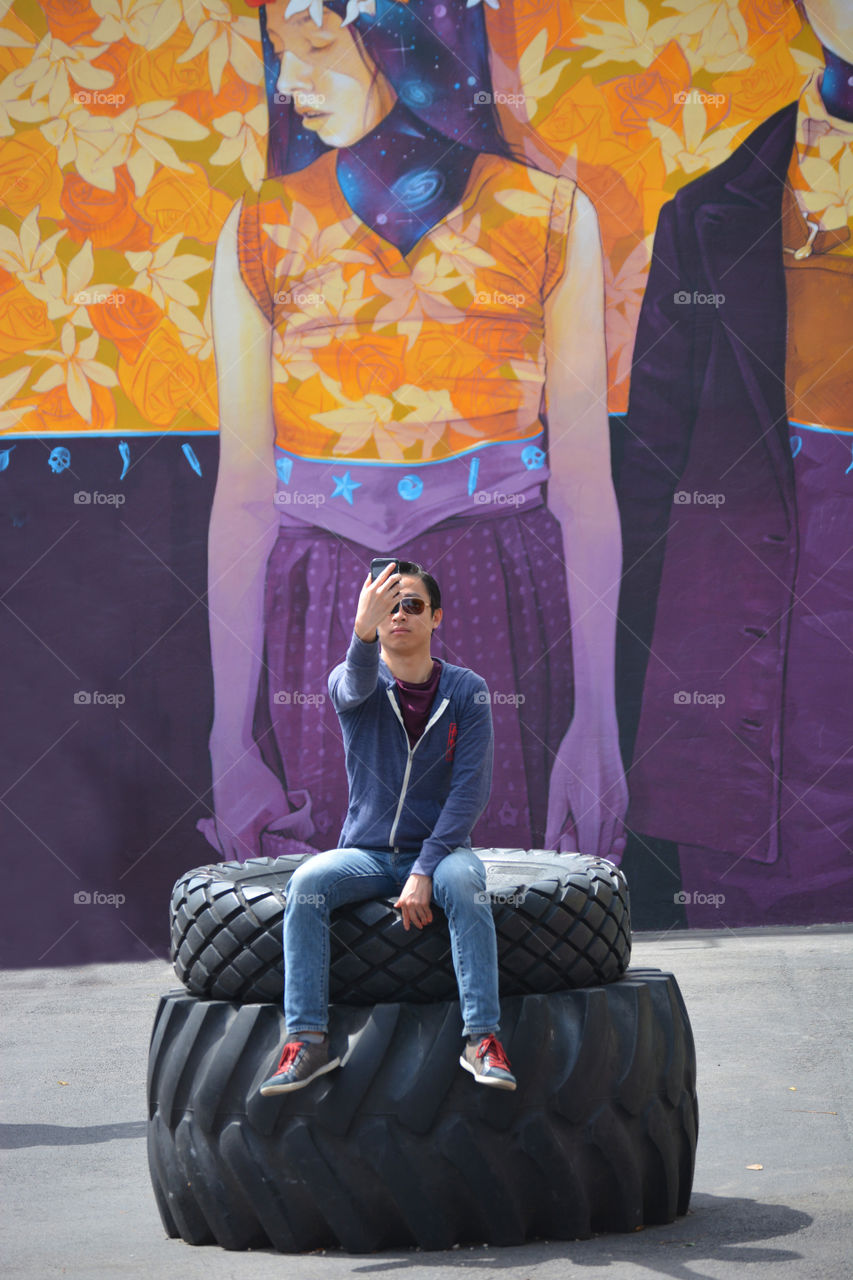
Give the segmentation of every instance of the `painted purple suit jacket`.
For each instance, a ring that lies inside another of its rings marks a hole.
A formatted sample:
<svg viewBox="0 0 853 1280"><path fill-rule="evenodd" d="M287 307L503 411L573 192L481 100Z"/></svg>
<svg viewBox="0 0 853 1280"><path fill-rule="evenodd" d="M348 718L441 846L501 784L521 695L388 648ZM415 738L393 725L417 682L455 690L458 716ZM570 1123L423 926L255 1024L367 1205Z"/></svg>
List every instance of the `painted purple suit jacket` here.
<svg viewBox="0 0 853 1280"><path fill-rule="evenodd" d="M786 306L781 221L783 187L795 140L796 102L762 123L725 163L683 188L661 212L638 331L625 436L617 442L615 476L623 529L625 570L620 599L618 694L628 746L635 730L629 823L637 831L769 862L776 860L775 821L779 814L781 722L787 631L798 553L793 475L785 390Z"/></svg>

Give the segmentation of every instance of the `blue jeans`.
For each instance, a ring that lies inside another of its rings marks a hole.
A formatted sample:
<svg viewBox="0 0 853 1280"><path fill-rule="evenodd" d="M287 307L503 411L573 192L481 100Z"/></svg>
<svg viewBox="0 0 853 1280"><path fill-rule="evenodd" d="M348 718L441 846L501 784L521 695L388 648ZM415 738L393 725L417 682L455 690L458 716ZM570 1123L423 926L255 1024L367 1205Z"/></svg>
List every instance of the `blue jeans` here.
<svg viewBox="0 0 853 1280"><path fill-rule="evenodd" d="M329 958L329 921L331 911L348 903L400 894L418 854L347 848L318 853L301 864L289 882L284 920L285 1012L288 1034L304 1031L326 1032L328 1024ZM459 847L444 857L435 870L432 881L433 897L448 918L453 964L457 979L464 1022L463 1035L482 1035L498 1031L499 1015L497 951L495 930L482 861L469 848Z"/></svg>

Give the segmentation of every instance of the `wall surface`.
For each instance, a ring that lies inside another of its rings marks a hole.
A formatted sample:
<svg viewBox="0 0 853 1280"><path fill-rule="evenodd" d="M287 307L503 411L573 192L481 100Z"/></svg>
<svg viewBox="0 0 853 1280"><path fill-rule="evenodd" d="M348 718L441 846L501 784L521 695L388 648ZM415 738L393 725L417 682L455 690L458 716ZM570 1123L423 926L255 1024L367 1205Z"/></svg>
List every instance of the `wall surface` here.
<svg viewBox="0 0 853 1280"><path fill-rule="evenodd" d="M496 735L495 788L473 839L482 845L573 848L623 859L638 927L802 924L853 919L853 603L851 253L853 133L821 100L822 44L789 0L563 0L555 4L415 0L266 6L273 46L284 53L277 95L267 102L258 6L222 0L12 0L0 17L0 610L3 686L2 846L10 916L1 945L4 965L63 964L165 954L169 887L191 865L259 852L266 825L316 849L334 847L347 802L342 747L325 680L347 649L359 588L372 554L407 555L431 568L445 593L433 654L486 677ZM361 89L355 50L373 51L398 102L380 135L335 137L298 107L373 119L377 77ZM403 207L421 234L395 247L392 225ZM242 221L239 264L229 214L238 200L260 217ZM285 143L279 177L265 180L269 136Z"/></svg>

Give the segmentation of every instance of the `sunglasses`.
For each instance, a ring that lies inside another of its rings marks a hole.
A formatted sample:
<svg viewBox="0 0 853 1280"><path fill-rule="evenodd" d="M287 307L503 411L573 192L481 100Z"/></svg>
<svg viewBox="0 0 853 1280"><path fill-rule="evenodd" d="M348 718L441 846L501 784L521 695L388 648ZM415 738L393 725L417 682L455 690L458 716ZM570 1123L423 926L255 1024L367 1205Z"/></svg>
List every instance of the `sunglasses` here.
<svg viewBox="0 0 853 1280"><path fill-rule="evenodd" d="M426 607L426 602L419 597L405 597L399 600L391 611L392 616L398 612L402 606L403 613L417 616L423 613Z"/></svg>

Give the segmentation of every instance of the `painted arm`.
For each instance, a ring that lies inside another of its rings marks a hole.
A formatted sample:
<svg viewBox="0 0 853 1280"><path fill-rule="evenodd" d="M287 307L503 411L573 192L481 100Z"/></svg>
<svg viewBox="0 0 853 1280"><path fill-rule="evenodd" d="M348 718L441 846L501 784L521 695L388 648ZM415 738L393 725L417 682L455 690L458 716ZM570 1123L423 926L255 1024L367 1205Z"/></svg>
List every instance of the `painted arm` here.
<svg viewBox="0 0 853 1280"><path fill-rule="evenodd" d="M254 706L263 659L263 618L266 565L278 532L278 518L274 500L276 485L273 451L271 328L240 276L237 249L238 204L224 225L216 248L212 288L212 314L220 419L219 469L210 522L208 550L208 596L215 707L210 743L215 817L198 823L208 840L228 858L244 859L260 853L260 833L264 828L287 829L287 834L305 840L313 828L306 814L292 814L280 780L264 765L252 734Z"/></svg>
<svg viewBox="0 0 853 1280"><path fill-rule="evenodd" d="M621 565L621 538L618 512L611 476L607 391L602 252L596 213L589 199L578 189L568 235L566 269L545 303L546 387L551 478L548 487L548 505L561 523L572 629L574 708L573 719L555 758L550 781L546 845L619 859L624 848L623 824L627 806L627 789L619 750L614 685L615 630Z"/></svg>

